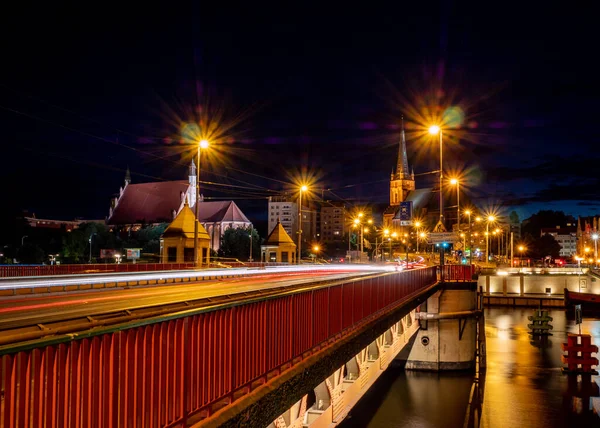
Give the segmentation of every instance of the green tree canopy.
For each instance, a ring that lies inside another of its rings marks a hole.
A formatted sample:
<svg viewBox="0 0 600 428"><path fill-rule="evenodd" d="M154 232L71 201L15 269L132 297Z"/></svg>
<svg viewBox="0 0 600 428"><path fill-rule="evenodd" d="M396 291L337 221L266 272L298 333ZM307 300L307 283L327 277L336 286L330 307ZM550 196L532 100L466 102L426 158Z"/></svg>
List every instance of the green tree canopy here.
<svg viewBox="0 0 600 428"><path fill-rule="evenodd" d="M219 256L224 257L236 258L240 260L248 260L250 255L250 233L252 236L252 254L253 260L257 261L260 260L260 237L254 228L246 227L248 228L228 228L221 238L219 253Z"/></svg>

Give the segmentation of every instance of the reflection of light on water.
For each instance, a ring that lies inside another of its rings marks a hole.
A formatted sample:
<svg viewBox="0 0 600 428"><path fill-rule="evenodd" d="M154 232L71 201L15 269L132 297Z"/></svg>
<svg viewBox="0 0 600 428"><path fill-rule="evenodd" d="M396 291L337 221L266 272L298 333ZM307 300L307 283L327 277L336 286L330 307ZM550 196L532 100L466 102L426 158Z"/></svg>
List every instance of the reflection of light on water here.
<svg viewBox="0 0 600 428"><path fill-rule="evenodd" d="M497 334L498 339L503 340L510 340L510 330L512 326L512 321L510 315L501 315L496 318L496 324L498 329Z"/></svg>

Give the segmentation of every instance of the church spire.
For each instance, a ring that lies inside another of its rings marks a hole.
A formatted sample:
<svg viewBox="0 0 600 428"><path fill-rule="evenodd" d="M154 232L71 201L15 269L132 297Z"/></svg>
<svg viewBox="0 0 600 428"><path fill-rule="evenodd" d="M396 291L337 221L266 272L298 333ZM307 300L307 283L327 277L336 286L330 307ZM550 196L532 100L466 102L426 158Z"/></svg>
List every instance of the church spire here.
<svg viewBox="0 0 600 428"><path fill-rule="evenodd" d="M127 167L124 182L125 180L125 185L127 185L131 183L131 176L129 167Z"/></svg>
<svg viewBox="0 0 600 428"><path fill-rule="evenodd" d="M408 164L406 146L406 142L403 115L402 118L402 130L399 148L396 173L397 173L399 179L410 179L410 174Z"/></svg>

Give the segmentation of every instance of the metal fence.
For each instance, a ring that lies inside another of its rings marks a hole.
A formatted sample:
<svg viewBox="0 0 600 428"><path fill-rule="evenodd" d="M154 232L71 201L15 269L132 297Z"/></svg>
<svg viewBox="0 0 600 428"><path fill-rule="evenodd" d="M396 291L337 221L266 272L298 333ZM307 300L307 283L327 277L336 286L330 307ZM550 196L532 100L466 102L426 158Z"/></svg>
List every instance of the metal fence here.
<svg viewBox="0 0 600 428"><path fill-rule="evenodd" d="M474 275L477 269L475 265L443 265L444 273L444 280L447 281L464 282L469 281L473 281Z"/></svg>
<svg viewBox="0 0 600 428"><path fill-rule="evenodd" d="M76 336L32 349L9 350L0 348L0 390L3 402L0 408L0 427L42 426L47 427L142 427L184 426L191 415L208 415L221 405L228 404L241 394L249 392L286 367L293 365L309 355L360 328L383 313L401 304L436 282L436 267L366 278L235 306L163 318L149 323L138 322L134 327L117 330L107 330Z"/></svg>

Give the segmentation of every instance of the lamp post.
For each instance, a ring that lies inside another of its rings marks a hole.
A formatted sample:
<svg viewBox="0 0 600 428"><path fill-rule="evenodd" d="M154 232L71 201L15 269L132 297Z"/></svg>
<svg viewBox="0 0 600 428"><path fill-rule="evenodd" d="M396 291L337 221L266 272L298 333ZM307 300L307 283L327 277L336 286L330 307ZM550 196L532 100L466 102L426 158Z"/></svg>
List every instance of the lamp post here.
<svg viewBox="0 0 600 428"><path fill-rule="evenodd" d="M417 241L417 253L419 253L419 241L420 239L424 239L426 238L426 234L425 232L421 232L418 234ZM427 250L427 248L425 251L426 254Z"/></svg>
<svg viewBox="0 0 600 428"><path fill-rule="evenodd" d="M98 233L95 232L91 234L89 238L90 249L89 260L90 265L92 261L92 237Z"/></svg>
<svg viewBox="0 0 600 428"><path fill-rule="evenodd" d="M314 255L313 258L313 263L317 262L316 261L316 258L320 249L321 248L317 245L314 245L313 248Z"/></svg>
<svg viewBox="0 0 600 428"><path fill-rule="evenodd" d="M199 142L197 148L197 162L196 185L196 193L195 208L194 215L195 213L194 232L194 266L198 267L198 226L199 222L198 218L199 214L200 184L201 160L201 149L207 149L209 146L209 142L204 139Z"/></svg>
<svg viewBox="0 0 600 428"><path fill-rule="evenodd" d="M469 225L469 264L472 265L472 236L471 229L472 231L471 218L471 212L470 210L466 210L465 213L468 217Z"/></svg>
<svg viewBox="0 0 600 428"><path fill-rule="evenodd" d="M390 235L390 230L386 228L385 230L384 228L383 235L382 244L384 243L386 238L387 238L388 241L391 241ZM390 243L390 257L391 255L391 242ZM382 256L382 262L384 261L383 258L383 253Z"/></svg>
<svg viewBox="0 0 600 428"><path fill-rule="evenodd" d="M302 193L307 191L308 189L307 185L302 185L300 188L299 196L298 219L298 252L297 263L299 264L301 261L301 255L302 233Z"/></svg>
<svg viewBox="0 0 600 428"><path fill-rule="evenodd" d="M490 214L487 218L486 227L486 264L489 263L489 227L490 223L495 221L495 216L491 215Z"/></svg>
<svg viewBox="0 0 600 428"><path fill-rule="evenodd" d="M251 262L253 261L252 254L252 250L253 238L252 229L250 229L250 235L249 233L250 241L249 262Z"/></svg>
<svg viewBox="0 0 600 428"><path fill-rule="evenodd" d="M440 175L439 179L440 191L440 199L439 203L440 207L440 221L443 226L443 219L444 221L443 214L443 161L442 138L442 129L437 125L433 125L429 127L429 132L431 135L435 135L439 134L440 163Z"/></svg>
<svg viewBox="0 0 600 428"><path fill-rule="evenodd" d="M390 236L391 236L390 241L390 258L391 262L393 260L392 247L392 240L397 237L397 233L396 232L392 232Z"/></svg>
<svg viewBox="0 0 600 428"><path fill-rule="evenodd" d="M414 225L415 227L416 245L416 252L418 255L419 251L419 229L421 226L422 225L420 221L415 221Z"/></svg>
<svg viewBox="0 0 600 428"><path fill-rule="evenodd" d="M22 242L21 246L24 246L24 239L29 237L27 236L29 235L26 235L22 236L22 238L21 242Z"/></svg>
<svg viewBox="0 0 600 428"><path fill-rule="evenodd" d="M456 185L457 193L457 229L460 233L460 183L458 179L457 178L453 178L450 180L450 184L455 185Z"/></svg>
<svg viewBox="0 0 600 428"><path fill-rule="evenodd" d="M518 250L520 254L520 267L523 267L523 252L525 251L525 247L523 245L519 245Z"/></svg>
<svg viewBox="0 0 600 428"><path fill-rule="evenodd" d="M594 259L596 262L596 266L597 268L598 258L597 242L600 234L597 233L595 233L591 236L594 241Z"/></svg>

